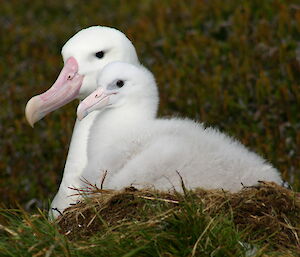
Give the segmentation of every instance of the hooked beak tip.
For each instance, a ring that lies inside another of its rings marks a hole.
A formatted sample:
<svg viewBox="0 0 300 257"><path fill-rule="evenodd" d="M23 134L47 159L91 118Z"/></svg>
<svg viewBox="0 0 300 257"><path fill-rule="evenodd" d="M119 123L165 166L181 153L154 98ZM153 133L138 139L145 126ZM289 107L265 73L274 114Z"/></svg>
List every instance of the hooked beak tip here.
<svg viewBox="0 0 300 257"><path fill-rule="evenodd" d="M25 110L25 116L27 121L32 128L33 128L35 123L43 117L36 117L40 115L37 115L37 110L39 110L39 100L36 95L35 97L31 98L26 105Z"/></svg>
<svg viewBox="0 0 300 257"><path fill-rule="evenodd" d="M80 121L86 117L88 113L86 112L88 111L85 111L81 104L80 104L77 109L77 119Z"/></svg>
<svg viewBox="0 0 300 257"><path fill-rule="evenodd" d="M34 128L34 123L27 120L30 126L30 127Z"/></svg>
<svg viewBox="0 0 300 257"><path fill-rule="evenodd" d="M32 128L34 126L34 122L32 118L32 106L31 101L33 99L30 99L30 101L26 104L25 111L25 116L27 121Z"/></svg>
<svg viewBox="0 0 300 257"><path fill-rule="evenodd" d="M77 118L79 121L83 121L81 120L86 116L77 114Z"/></svg>

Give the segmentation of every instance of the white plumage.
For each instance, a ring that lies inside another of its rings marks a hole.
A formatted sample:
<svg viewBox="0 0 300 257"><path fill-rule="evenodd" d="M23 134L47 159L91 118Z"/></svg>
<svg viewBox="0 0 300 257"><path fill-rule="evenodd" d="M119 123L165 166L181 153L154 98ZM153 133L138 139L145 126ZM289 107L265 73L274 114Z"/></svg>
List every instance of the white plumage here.
<svg viewBox="0 0 300 257"><path fill-rule="evenodd" d="M158 96L156 84L152 74L143 67L119 62L109 64L100 72L98 80L99 88L89 96L79 105L77 115L81 119L95 110L99 111L92 127L88 143L88 164L84 170L82 176L93 184L100 185L103 172L107 171L107 176L104 182L104 188L119 189L132 185L139 188L147 186L162 190L176 189L182 191L181 182L178 171L181 175L186 187L191 189L198 187L209 189L221 188L234 192L238 191L244 186L256 185L259 180L282 182L278 171L256 154L250 151L239 142L212 128L205 128L202 124L186 119L155 119L158 103Z"/></svg>
<svg viewBox="0 0 300 257"><path fill-rule="evenodd" d="M107 63L115 61L124 61L135 64L140 64L134 47L128 38L121 32L113 28L98 26L94 26L81 30L66 42L62 49L62 56L65 64L57 80L51 88L46 92L40 95L31 98L26 107L26 115L28 122L32 125L50 112L62 106L76 98L82 100L88 95L96 89L96 75ZM56 217L67 207L72 203L75 203L78 197L72 195L77 192L69 188L78 188L81 182L80 178L87 161L87 140L90 128L97 114L97 110L84 120L80 122L76 121L74 128L61 184L59 190L51 204L50 212L50 216ZM56 209L52 213L51 209Z"/></svg>

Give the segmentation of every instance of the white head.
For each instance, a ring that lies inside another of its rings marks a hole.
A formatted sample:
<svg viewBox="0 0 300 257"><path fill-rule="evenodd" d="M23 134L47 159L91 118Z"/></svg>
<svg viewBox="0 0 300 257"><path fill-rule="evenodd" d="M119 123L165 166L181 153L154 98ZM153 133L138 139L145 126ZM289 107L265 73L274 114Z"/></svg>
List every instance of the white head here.
<svg viewBox="0 0 300 257"><path fill-rule="evenodd" d="M84 98L96 89L96 73L100 70L108 63L116 61L124 61L138 65L139 61L134 47L128 38L121 32L113 28L99 26L95 26L81 30L66 42L62 49L62 55L64 62L64 66L56 81L51 88L44 93L36 96L30 99L26 106L26 118L32 127L34 123L41 119L50 112L66 104L76 98L80 99Z"/></svg>
<svg viewBox="0 0 300 257"><path fill-rule="evenodd" d="M146 115L150 115L151 117L155 117L157 110L159 98L158 97L158 92L154 77L151 72L141 65L135 65L123 62L114 62L105 66L102 71L100 71L97 77L97 82L98 88L80 103L77 110L77 116L80 121L91 112L97 110L124 108L133 108L141 110L142 108Z"/></svg>

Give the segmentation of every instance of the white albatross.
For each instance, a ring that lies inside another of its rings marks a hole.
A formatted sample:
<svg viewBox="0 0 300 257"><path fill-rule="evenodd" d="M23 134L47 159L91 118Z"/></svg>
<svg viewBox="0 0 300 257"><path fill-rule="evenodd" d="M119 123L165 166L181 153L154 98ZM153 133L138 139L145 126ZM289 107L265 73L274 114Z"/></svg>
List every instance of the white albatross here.
<svg viewBox="0 0 300 257"><path fill-rule="evenodd" d="M83 177L93 184L100 185L103 172L107 170L107 176L104 182L104 188L119 189L133 185L139 188L152 186L160 190L167 190L171 189L182 190L181 181L177 171L182 176L185 186L190 189L198 187L209 189L221 188L233 192L240 190L243 186L251 186L257 184L261 180L282 183L279 172L263 159L235 140L213 128L205 128L202 124L186 119L155 119L158 102L158 93L154 77L145 67L119 62L107 64L100 73L97 81L99 88L80 103L77 110L77 115L80 120L97 110L101 112L96 118L90 133L90 139L88 143L88 164L83 173Z"/></svg>
<svg viewBox="0 0 300 257"><path fill-rule="evenodd" d="M62 55L64 62L64 66L57 79L51 88L44 93L31 98L26 105L26 117L31 126L36 122L52 111L62 106L75 99L83 99L96 89L96 77L97 71L101 70L107 63L114 61L124 61L135 64L139 62L135 49L130 40L121 32L113 28L98 26L93 26L88 28L81 30L66 42L62 49ZM72 203L76 202L77 197L72 195L77 192L70 188L79 188L81 173L86 165L87 157L87 141L90 129L97 114L97 110L83 121L79 122L76 120L62 179L59 190L51 204L49 215L50 218L55 218L67 207Z"/></svg>

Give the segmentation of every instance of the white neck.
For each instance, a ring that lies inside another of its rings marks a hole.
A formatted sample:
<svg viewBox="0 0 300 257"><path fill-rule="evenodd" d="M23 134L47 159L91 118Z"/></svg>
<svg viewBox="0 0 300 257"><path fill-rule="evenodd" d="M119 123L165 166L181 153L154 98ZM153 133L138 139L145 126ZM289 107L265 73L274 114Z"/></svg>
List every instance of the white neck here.
<svg viewBox="0 0 300 257"><path fill-rule="evenodd" d="M157 103L154 99L154 102L151 98L149 102L145 100L137 103L128 104L125 106L109 109L105 110L97 116L97 120L95 123L99 121L105 120L109 120L111 121L106 123L110 123L111 128L115 127L119 129L123 129L118 126L118 123L127 123L129 127L130 122L131 123L136 123L146 119L153 119L156 117L157 111Z"/></svg>
<svg viewBox="0 0 300 257"><path fill-rule="evenodd" d="M156 104L151 103L151 105L147 104L149 105L144 104L139 106L133 105L123 106L118 108L107 109L102 112L98 113L96 118L90 131L90 135L89 139L87 152L89 157L88 163L93 162L95 159L107 162L100 157L105 155L109 154L106 148L109 145L115 145L116 148L120 139L123 142L128 139L128 136L137 130L146 123L146 121L155 119L157 110Z"/></svg>
<svg viewBox="0 0 300 257"><path fill-rule="evenodd" d="M66 179L70 182L76 182L81 173L86 165L87 161L87 146L90 129L92 126L98 113L97 111L94 111L84 119L80 122L77 118L74 128L71 141L67 158L66 162L63 176L63 180ZM74 177L75 181L72 181Z"/></svg>
<svg viewBox="0 0 300 257"><path fill-rule="evenodd" d="M76 203L78 196L71 196L78 192L69 188L80 188L82 185L80 178L83 171L87 163L87 149L89 132L94 122L98 112L96 111L88 115L84 120L80 121L76 120L69 149L62 180L60 185L59 190L56 195L51 204L49 215L50 219L57 217L60 213L56 211L52 211L52 208L56 208L61 212L66 208L72 203Z"/></svg>

